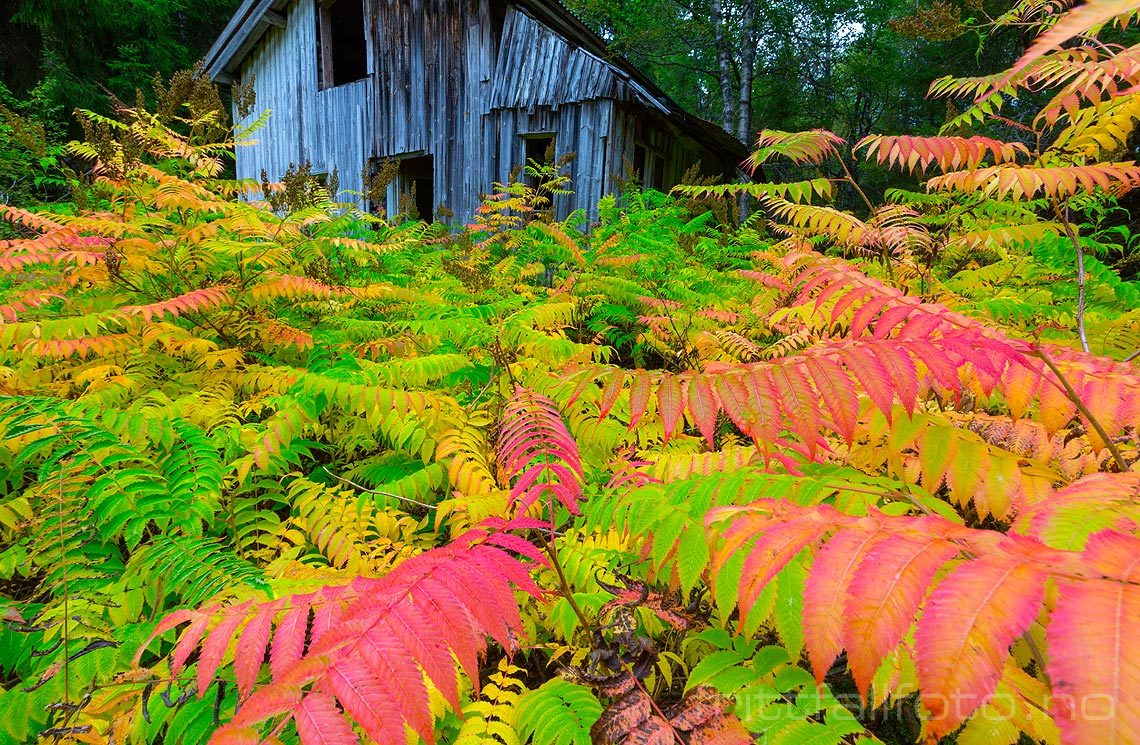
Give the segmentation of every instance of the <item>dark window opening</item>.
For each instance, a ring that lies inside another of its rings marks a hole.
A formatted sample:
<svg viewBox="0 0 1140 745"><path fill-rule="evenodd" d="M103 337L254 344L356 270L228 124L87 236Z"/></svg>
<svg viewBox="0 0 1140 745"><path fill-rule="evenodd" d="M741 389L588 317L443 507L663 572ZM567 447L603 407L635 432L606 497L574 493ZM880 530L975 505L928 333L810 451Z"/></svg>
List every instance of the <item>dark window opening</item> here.
<svg viewBox="0 0 1140 745"><path fill-rule="evenodd" d="M553 163L555 157L554 150L554 145L555 139L553 134L546 135L529 136L525 138L526 154L526 158L528 162L533 161L541 165L548 165Z"/></svg>
<svg viewBox="0 0 1140 745"><path fill-rule="evenodd" d="M536 164L540 166L552 165L555 161L555 138L553 134L544 134L540 135L530 135L524 136L525 150L525 165L529 168ZM538 178L531 174L524 171L524 182L533 187L538 187Z"/></svg>
<svg viewBox="0 0 1140 745"><path fill-rule="evenodd" d="M635 144L633 162L634 178L644 182L646 173L647 149L642 144Z"/></svg>
<svg viewBox="0 0 1140 745"><path fill-rule="evenodd" d="M654 159L652 177L652 184L653 188L664 191L666 187L665 180L665 158L658 154Z"/></svg>
<svg viewBox="0 0 1140 745"><path fill-rule="evenodd" d="M489 10L490 16L492 48L496 50L500 48L504 29L507 10L507 2L492 0Z"/></svg>
<svg viewBox="0 0 1140 745"><path fill-rule="evenodd" d="M432 156L419 156L399 160L399 182L400 190L398 212L404 214L413 219L420 219L430 223L434 220L434 165Z"/></svg>
<svg viewBox="0 0 1140 745"><path fill-rule="evenodd" d="M661 152L641 143L635 143L633 165L634 177L640 181L642 188L647 189L665 190L669 186L666 182L667 159Z"/></svg>
<svg viewBox="0 0 1140 745"><path fill-rule="evenodd" d="M367 46L365 32L364 0L333 0L318 6L319 73L322 88L339 86L367 77Z"/></svg>
<svg viewBox="0 0 1140 745"><path fill-rule="evenodd" d="M535 190L538 197L544 200L544 206L540 207L540 212L550 212L553 207L554 195L543 183L550 181L549 177L537 175L531 169L555 165L556 161L555 136L549 133L541 134L524 135L525 155L527 168L523 173L523 183Z"/></svg>
<svg viewBox="0 0 1140 745"><path fill-rule="evenodd" d="M541 179L529 170L537 166L544 166L553 164L555 160L555 139L553 134L545 134L541 135L532 135L524 136L525 150L525 162L526 168L523 173L523 182L535 189L539 187Z"/></svg>

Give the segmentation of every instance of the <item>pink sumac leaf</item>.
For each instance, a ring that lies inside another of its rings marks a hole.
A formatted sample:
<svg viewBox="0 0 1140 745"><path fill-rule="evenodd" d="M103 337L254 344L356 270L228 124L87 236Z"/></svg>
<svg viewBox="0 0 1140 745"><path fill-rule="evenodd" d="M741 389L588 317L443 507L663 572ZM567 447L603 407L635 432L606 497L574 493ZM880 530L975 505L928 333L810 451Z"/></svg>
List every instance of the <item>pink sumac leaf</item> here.
<svg viewBox="0 0 1140 745"><path fill-rule="evenodd" d="M515 648L509 630L521 628L521 621L516 600L510 587L497 569L490 568L475 556L463 564L453 563L437 568L436 572L455 577L467 587L467 595L458 595L468 613L478 621L480 630L490 636L506 650L511 651ZM479 598L478 602L471 601L475 596Z"/></svg>
<svg viewBox="0 0 1140 745"><path fill-rule="evenodd" d="M935 332L946 324L942 311L942 307L930 304L922 304L913 309L912 314L907 318L902 326L895 329L895 338L908 340L921 339L929 339L935 336Z"/></svg>
<svg viewBox="0 0 1140 745"><path fill-rule="evenodd" d="M820 683L843 647L842 628L846 602L852 578L866 554L876 543L886 537L883 533L856 529L841 532L832 538L817 551L805 585L803 616L804 640L815 677Z"/></svg>
<svg viewBox="0 0 1140 745"><path fill-rule="evenodd" d="M944 393L956 392L960 387L960 383L956 361L932 343L924 339L909 339L906 343L907 350L919 361L924 365L929 376L933 381L928 382L926 387L930 387L930 382L937 386Z"/></svg>
<svg viewBox="0 0 1140 745"><path fill-rule="evenodd" d="M799 366L788 364L772 365L771 374L782 403L784 412L788 418L788 428L798 435L810 454L814 453L821 440L819 396Z"/></svg>
<svg viewBox="0 0 1140 745"><path fill-rule="evenodd" d="M741 375L724 374L715 376L713 382L719 404L724 410L726 414L741 431L751 436L755 432L754 418L751 414L749 403L749 393Z"/></svg>
<svg viewBox="0 0 1140 745"><path fill-rule="evenodd" d="M344 604L342 600L345 594L349 592L351 587L347 585L341 586L325 586L320 593L320 602L314 604L312 621L309 632L310 645L317 644L324 635L339 624L344 612Z"/></svg>
<svg viewBox="0 0 1140 745"><path fill-rule="evenodd" d="M928 599L918 624L915 638L917 671L922 700L930 715L926 731L931 737L939 737L955 729L993 694L1002 675L1010 646L1032 623L1043 603L1045 575L1041 570L1024 562L1003 557L985 557L961 564L942 580Z"/></svg>
<svg viewBox="0 0 1140 745"><path fill-rule="evenodd" d="M343 715L332 697L325 693L315 692L305 696L294 712L294 719L301 745L349 745L360 741Z"/></svg>
<svg viewBox="0 0 1140 745"><path fill-rule="evenodd" d="M473 529L450 545L424 552L400 563L382 579L357 578L350 586L334 586L259 606L250 618L246 606L236 606L228 611L205 611L193 620L204 625L220 614L218 639L233 637L222 626L247 624L242 636L256 639L248 658L242 657L242 703L232 723L218 731L242 738L240 730L284 715L277 725L295 719L303 741L348 731L330 720L340 707L375 742L403 742L406 726L430 744L434 730L425 674L454 708L461 706L455 659L471 677L478 695L479 656L485 649L488 634L509 650L522 626L514 589L537 596L539 592L525 565L502 549L486 543L487 533ZM246 694L255 681L266 644L264 638L281 603L290 606L277 628L271 647L270 681ZM228 645L207 640L203 655L207 672L218 664L213 658ZM313 636L305 650L310 614L323 618L324 631ZM191 652L203 634L192 627L182 641Z"/></svg>
<svg viewBox="0 0 1140 745"><path fill-rule="evenodd" d="M234 666L239 695L242 699L249 695L256 680L264 659L270 636L273 621L281 604L274 602L263 606L248 624L240 636L236 648Z"/></svg>
<svg viewBox="0 0 1140 745"><path fill-rule="evenodd" d="M887 369L880 360L860 345L847 345L839 348L838 353L844 364L858 382L863 390L882 413L890 421L895 396L892 379Z"/></svg>
<svg viewBox="0 0 1140 745"><path fill-rule="evenodd" d="M474 623L473 617L448 588L433 578L429 577L415 584L412 591L413 602L420 613L431 614L433 619L438 619L441 627L446 630L445 640L448 647L455 656L464 672L474 681L478 681L478 653L484 648L484 641Z"/></svg>
<svg viewBox="0 0 1140 745"><path fill-rule="evenodd" d="M134 658L133 664L138 665L144 652L151 643L158 637L179 625L193 618L197 612L189 609L182 609L173 612L161 620L156 626L154 630L143 645L141 645Z"/></svg>
<svg viewBox="0 0 1140 745"><path fill-rule="evenodd" d="M717 375L714 380L715 390L721 406L727 415L740 430L751 438L764 454L778 437L780 417L777 407L778 401L767 370L759 369L750 373Z"/></svg>
<svg viewBox="0 0 1140 745"><path fill-rule="evenodd" d="M543 566L548 566L548 560L545 554L532 543L523 538L507 533L493 533L487 538L487 542L515 552Z"/></svg>
<svg viewBox="0 0 1140 745"><path fill-rule="evenodd" d="M427 691L422 674L409 652L384 624L378 624L363 634L358 648L371 668L377 675L377 679L397 703L402 717L422 739L430 745L434 743L433 726Z"/></svg>
<svg viewBox="0 0 1140 745"><path fill-rule="evenodd" d="M311 595L295 596L292 600L293 607L287 611L277 627L270 649L270 665L272 674L276 677L280 676L292 665L302 658L309 620Z"/></svg>
<svg viewBox="0 0 1140 745"><path fill-rule="evenodd" d="M399 705L364 661L353 657L346 657L341 659L329 669L327 679L331 691L344 708L371 738L381 743L404 743L404 731Z"/></svg>
<svg viewBox="0 0 1140 745"><path fill-rule="evenodd" d="M831 282L824 285L823 289L815 296L814 308L817 312L823 304L839 293L849 289L843 282ZM848 307L859 295L859 291L852 291L838 301L840 303L845 303L844 308ZM811 284L804 288L806 292L810 292ZM832 322L834 322L838 314L833 313ZM801 296L800 301L806 300L806 297ZM841 314L842 310L838 312Z"/></svg>
<svg viewBox="0 0 1140 745"><path fill-rule="evenodd" d="M799 552L819 540L828 527L824 522L810 520L789 520L771 524L759 534L745 561L741 579L739 600L742 618L746 616L764 588Z"/></svg>
<svg viewBox="0 0 1140 745"><path fill-rule="evenodd" d="M872 337L878 340L886 339L894 329L901 323L909 319L916 310L915 306L898 300L899 304L889 307L881 314L876 322Z"/></svg>
<svg viewBox="0 0 1140 745"><path fill-rule="evenodd" d="M1136 625L1140 615L1140 542L1131 536L1105 531L1090 538L1082 557L1105 575L1105 579L1062 579L1057 582L1059 596L1047 628L1048 652L1047 670L1053 691L1050 711L1062 733L1062 742L1073 745L1098 745L1112 743L1135 743L1140 729L1140 645L1135 643Z"/></svg>
<svg viewBox="0 0 1140 745"><path fill-rule="evenodd" d="M823 357L808 357L805 361L806 368L823 401L823 406L830 418L835 431L849 443L853 440L858 419L859 405L853 382L848 374L833 360Z"/></svg>
<svg viewBox="0 0 1140 745"><path fill-rule="evenodd" d="M498 460L504 471L512 477L522 473L512 490L512 497L527 507L546 493L553 494L573 514L578 514L577 502L581 495L582 466L577 444L567 428L554 402L520 386L504 408L502 434L498 450Z"/></svg>
<svg viewBox="0 0 1140 745"><path fill-rule="evenodd" d="M696 374L689 381L688 406L694 420L710 447L714 447L714 440L715 428L719 405L707 376Z"/></svg>
<svg viewBox="0 0 1140 745"><path fill-rule="evenodd" d="M274 684L260 688L243 703L231 723L235 727L247 727L260 723L277 716L291 712L301 699L302 695L301 686L292 684Z"/></svg>
<svg viewBox="0 0 1140 745"><path fill-rule="evenodd" d="M470 552L475 559L469 564L475 571L479 572L498 585L513 584L516 589L537 597L543 594L533 579L530 567L521 563L504 551L490 544L490 538L487 543ZM509 617L514 617L518 605L509 593L504 593L500 596L505 599L506 604L502 611ZM541 563L546 563L544 558Z"/></svg>
<svg viewBox="0 0 1140 745"><path fill-rule="evenodd" d="M765 453L768 446L777 440L782 422L781 404L770 370L766 368L758 368L749 375L744 375L744 381L749 397L746 410L748 418L754 425L754 431L749 434L758 442Z"/></svg>
<svg viewBox="0 0 1140 745"><path fill-rule="evenodd" d="M668 374L663 376L658 389L658 407L662 420L666 441L673 435L682 416L685 406L685 396L681 381L677 376Z"/></svg>
<svg viewBox="0 0 1140 745"><path fill-rule="evenodd" d="M920 603L936 572L959 553L959 546L930 535L912 536L898 535L879 542L869 550L853 576L845 609L843 641L848 653L849 666L859 691L865 697L874 674L883 660L900 642L912 624Z"/></svg>
<svg viewBox="0 0 1140 745"><path fill-rule="evenodd" d="M878 358L887 371L897 395L908 414L913 413L918 394L918 382L915 364L907 352L899 348L882 346L877 349Z"/></svg>
<svg viewBox="0 0 1140 745"><path fill-rule="evenodd" d="M220 621L210 632L203 643L197 669L198 696L201 698L209 688L234 633L245 619L247 610L251 604L251 600L244 603L227 608Z"/></svg>
<svg viewBox="0 0 1140 745"><path fill-rule="evenodd" d="M852 322L850 336L856 338L862 335L880 311L891 303L894 298L887 295L872 294L869 300L855 311Z"/></svg>
<svg viewBox="0 0 1140 745"><path fill-rule="evenodd" d="M831 322L834 323L855 303L868 294L874 293L870 287L857 287L852 289L840 298L832 309ZM836 282L836 285L842 287L844 283Z"/></svg>
<svg viewBox="0 0 1140 745"><path fill-rule="evenodd" d="M196 649L204 634L211 620L213 614L208 611L201 611L201 615L194 619L183 633L177 644L171 657L171 669L172 675L177 675L182 668L192 652Z"/></svg>
<svg viewBox="0 0 1140 745"><path fill-rule="evenodd" d="M641 369L634 376L630 389L630 414L629 429L633 429L644 415L651 393L651 382L650 375Z"/></svg>
<svg viewBox="0 0 1140 745"><path fill-rule="evenodd" d="M386 620L388 628L421 665L434 686L457 712L461 709L458 687L458 682L452 657L445 639L445 629L441 627L434 617L428 617L399 603Z"/></svg>

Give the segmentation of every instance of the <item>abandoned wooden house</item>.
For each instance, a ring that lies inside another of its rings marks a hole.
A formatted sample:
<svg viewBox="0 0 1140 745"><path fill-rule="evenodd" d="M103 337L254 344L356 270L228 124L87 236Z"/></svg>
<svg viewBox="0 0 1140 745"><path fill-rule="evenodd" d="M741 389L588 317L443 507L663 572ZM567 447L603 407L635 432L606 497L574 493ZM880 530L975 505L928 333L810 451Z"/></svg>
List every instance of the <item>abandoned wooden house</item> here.
<svg viewBox="0 0 1140 745"><path fill-rule="evenodd" d="M362 191L362 174L389 160L398 161L398 174L381 203L365 207L394 213L400 194L415 192L418 212L429 217L441 204L461 220L471 216L482 195L528 159L541 159L552 145L556 158L576 154L569 167L575 193L556 198L555 211L560 217L580 208L593 215L599 200L635 171L644 185L667 190L698 160L703 174L732 179L745 152L742 144L716 125L686 113L632 65L607 53L604 41L555 0L245 0L206 57L206 70L218 82L253 81L257 111L272 110L268 123L256 136L257 144L238 149L237 176L257 179L263 170L278 179L291 164L310 163L314 173L338 172L341 188L349 193Z"/></svg>

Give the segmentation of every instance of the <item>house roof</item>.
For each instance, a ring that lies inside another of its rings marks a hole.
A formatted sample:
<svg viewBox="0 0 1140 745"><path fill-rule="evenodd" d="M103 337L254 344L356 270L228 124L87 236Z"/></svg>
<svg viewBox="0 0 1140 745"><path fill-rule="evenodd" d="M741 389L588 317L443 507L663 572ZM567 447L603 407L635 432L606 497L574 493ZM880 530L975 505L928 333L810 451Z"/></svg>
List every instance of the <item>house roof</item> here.
<svg viewBox="0 0 1140 745"><path fill-rule="evenodd" d="M604 40L558 0L508 0L513 4L564 38L567 42L604 62L618 76L623 79L640 95L636 97L653 110L675 122L690 134L712 144L733 157L743 158L746 150L742 142L718 125L687 112L642 72L624 58L610 53ZM244 0L205 57L205 71L218 83L232 80L241 63L271 26L284 26L285 20L281 12L292 0Z"/></svg>

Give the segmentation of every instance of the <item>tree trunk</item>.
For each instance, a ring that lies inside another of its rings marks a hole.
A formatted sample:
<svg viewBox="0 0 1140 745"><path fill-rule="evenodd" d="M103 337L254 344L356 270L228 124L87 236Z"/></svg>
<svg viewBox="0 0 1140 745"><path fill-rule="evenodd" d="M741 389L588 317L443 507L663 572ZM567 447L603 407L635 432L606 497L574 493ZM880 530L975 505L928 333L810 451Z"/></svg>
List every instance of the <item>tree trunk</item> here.
<svg viewBox="0 0 1140 745"><path fill-rule="evenodd" d="M746 0L743 8L741 22L740 77L740 88L738 94L736 122L736 133L738 138L745 143L752 143L752 95L757 47L757 37L755 27L755 7L754 0Z"/></svg>
<svg viewBox="0 0 1140 745"><path fill-rule="evenodd" d="M730 46L723 8L721 0L712 0L710 9L714 31L718 65L719 81L722 98L722 125L726 131L731 132L735 129L730 50Z"/></svg>

